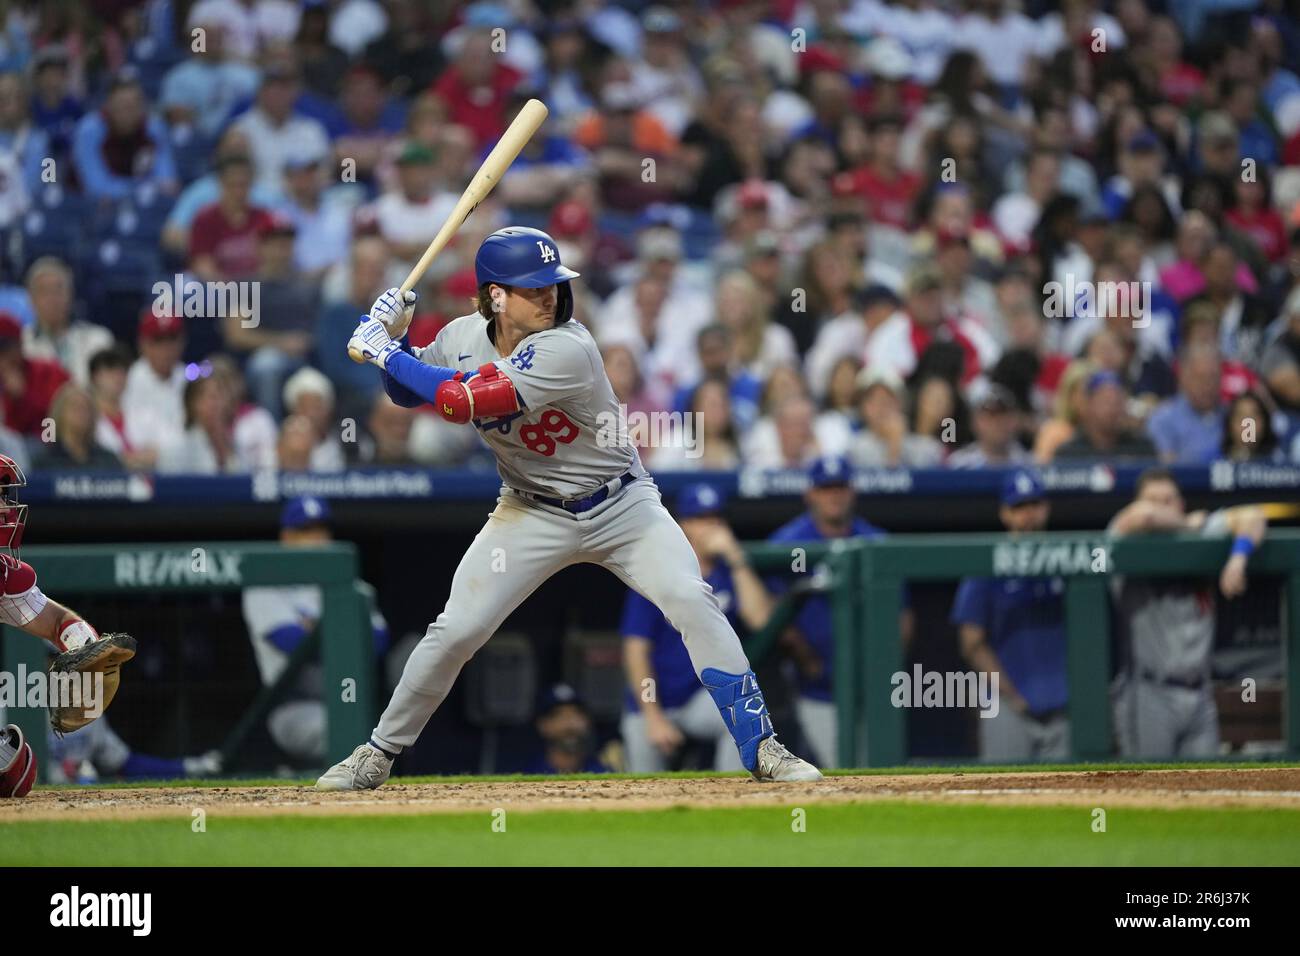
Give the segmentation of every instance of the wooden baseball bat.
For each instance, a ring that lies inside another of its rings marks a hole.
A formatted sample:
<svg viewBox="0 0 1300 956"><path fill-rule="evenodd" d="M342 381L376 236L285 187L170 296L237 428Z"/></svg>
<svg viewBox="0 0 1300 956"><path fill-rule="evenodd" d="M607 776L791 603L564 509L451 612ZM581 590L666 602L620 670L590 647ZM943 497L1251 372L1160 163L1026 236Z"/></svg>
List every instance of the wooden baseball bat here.
<svg viewBox="0 0 1300 956"><path fill-rule="evenodd" d="M540 127L548 115L548 109L540 100L530 99L522 108L478 170L462 194L449 216L400 287L403 293L411 290L419 281L434 259L442 250L461 226L498 183L525 145ZM354 362L361 363L366 360L359 351L349 347L349 355Z"/></svg>

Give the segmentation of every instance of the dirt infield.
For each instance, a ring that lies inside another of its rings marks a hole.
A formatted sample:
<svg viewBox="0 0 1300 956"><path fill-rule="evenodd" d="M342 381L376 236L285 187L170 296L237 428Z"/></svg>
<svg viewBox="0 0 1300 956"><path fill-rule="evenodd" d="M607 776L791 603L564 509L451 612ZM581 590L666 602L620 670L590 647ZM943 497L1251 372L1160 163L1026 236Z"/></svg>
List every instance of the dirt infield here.
<svg viewBox="0 0 1300 956"><path fill-rule="evenodd" d="M420 814L505 809L517 811L574 810L639 810L684 807L787 805L880 800L965 801L993 804L1128 806L1174 809L1228 807L1300 809L1300 768L1153 770L1113 770L1073 772L941 773L833 776L817 784L766 785L740 778L666 778L403 784L398 780L375 792L330 794L293 786L55 790L38 790L21 800L0 801L0 824L28 820L89 820L188 817L195 808L226 816L366 814Z"/></svg>

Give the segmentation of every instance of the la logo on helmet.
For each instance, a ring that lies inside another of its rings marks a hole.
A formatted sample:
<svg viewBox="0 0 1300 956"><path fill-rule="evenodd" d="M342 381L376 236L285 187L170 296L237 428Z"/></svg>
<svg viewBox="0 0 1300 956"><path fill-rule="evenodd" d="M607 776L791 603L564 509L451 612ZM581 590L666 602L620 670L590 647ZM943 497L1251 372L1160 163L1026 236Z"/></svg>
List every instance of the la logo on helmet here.
<svg viewBox="0 0 1300 956"><path fill-rule="evenodd" d="M541 260L544 264L556 260L558 257L556 251L542 240L538 240L537 243L541 253Z"/></svg>

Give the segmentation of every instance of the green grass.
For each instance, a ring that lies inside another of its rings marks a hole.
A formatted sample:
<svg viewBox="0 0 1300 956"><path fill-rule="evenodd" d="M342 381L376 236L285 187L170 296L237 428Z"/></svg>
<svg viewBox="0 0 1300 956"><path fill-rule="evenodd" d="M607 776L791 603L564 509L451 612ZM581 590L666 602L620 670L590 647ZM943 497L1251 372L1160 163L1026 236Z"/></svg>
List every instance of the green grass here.
<svg viewBox="0 0 1300 956"><path fill-rule="evenodd" d="M1245 760L1222 760L1169 763L1133 762L991 765L969 764L933 764L875 768L828 770L826 775L890 775L903 774L1104 771L1216 769L1292 769L1300 766L1293 761ZM316 776L297 778L223 778L184 780L107 782L95 784L94 789L133 788L246 787L299 786L314 784ZM392 782L398 784L555 781L555 776L519 774L490 775L409 776L393 778ZM681 771L668 773L642 774L623 773L566 775L563 779L637 779L669 777L686 779L745 775L709 771ZM76 784L45 785L37 789L58 790L80 790L86 788Z"/></svg>
<svg viewBox="0 0 1300 956"><path fill-rule="evenodd" d="M721 865L733 860L749 865L968 865L1251 866L1300 864L1300 811L1255 809L1211 810L1110 809L1105 833L1093 833L1090 808L1002 806L877 802L807 806L806 832L793 832L791 807L677 808L648 812L510 812L504 833L493 832L490 812L433 815L224 817L209 812L204 833L193 833L188 815L166 820L9 823L0 840L0 866L88 865L86 847L94 847L93 862L103 866L191 865Z"/></svg>

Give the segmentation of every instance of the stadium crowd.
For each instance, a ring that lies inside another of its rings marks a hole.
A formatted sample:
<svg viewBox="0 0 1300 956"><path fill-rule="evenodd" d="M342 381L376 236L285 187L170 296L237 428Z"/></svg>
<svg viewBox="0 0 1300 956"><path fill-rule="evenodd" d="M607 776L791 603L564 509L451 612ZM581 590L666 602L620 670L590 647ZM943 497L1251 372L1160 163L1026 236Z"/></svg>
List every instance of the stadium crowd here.
<svg viewBox="0 0 1300 956"><path fill-rule="evenodd" d="M1300 461L1300 29L1289 2L1007 2L1003 0L726 0L653 3L546 0L460 4L427 0L13 0L0 4L1 450L33 469L126 469L231 474L265 468L335 470L355 464L491 467L474 433L388 401L373 370L347 361L345 339L376 295L401 281L519 105L536 96L551 108L547 124L425 277L411 342L425 345L449 319L474 311L473 253L484 235L511 222L547 229L580 279L576 314L598 337L611 381L630 413L698 412L701 446L644 447L651 470L805 467L825 455L847 455L853 465L970 468L1075 458Z"/></svg>

